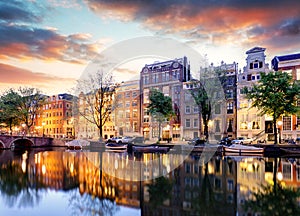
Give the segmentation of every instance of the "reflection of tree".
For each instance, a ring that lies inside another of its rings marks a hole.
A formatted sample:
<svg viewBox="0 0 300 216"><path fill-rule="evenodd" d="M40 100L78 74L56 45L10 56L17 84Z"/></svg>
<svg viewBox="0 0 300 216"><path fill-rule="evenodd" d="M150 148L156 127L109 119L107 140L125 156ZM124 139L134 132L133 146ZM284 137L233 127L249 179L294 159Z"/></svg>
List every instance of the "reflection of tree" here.
<svg viewBox="0 0 300 216"><path fill-rule="evenodd" d="M203 215L208 216L215 215L219 215L222 213L218 210L220 210L222 206L218 204L217 200L215 200L215 194L213 190L213 187L209 179L208 170L208 163L206 163L205 166L204 171L204 175L201 188L199 188L199 196L192 200L192 207L196 215Z"/></svg>
<svg viewBox="0 0 300 216"><path fill-rule="evenodd" d="M15 162L7 163L6 165L2 165L0 169L0 190L3 198L6 202L6 204L10 207L16 206L21 207L28 207L28 206L32 207L38 204L42 198L39 190L35 190L41 186L38 184L36 184L36 188L32 188L32 186L28 177L28 173L22 171L21 165Z"/></svg>
<svg viewBox="0 0 300 216"><path fill-rule="evenodd" d="M109 199L100 199L97 197L91 196L90 194L86 194L80 195L78 192L78 190L74 190L73 193L69 193L72 195L69 198L69 206L71 207L72 211L71 215L83 215L81 216L88 215L115 215L115 214L119 209L119 208L113 200Z"/></svg>
<svg viewBox="0 0 300 216"><path fill-rule="evenodd" d="M246 201L244 207L246 211L259 212L261 216L268 215L278 216L285 215L300 215L300 208L296 200L300 198L300 190L292 188L283 188L279 183L274 186L272 185L262 186L262 190L258 192L253 194L253 199Z"/></svg>
<svg viewBox="0 0 300 216"><path fill-rule="evenodd" d="M162 205L164 201L170 198L171 198L171 191L172 193L173 184L169 179L163 176L158 177L160 178L155 179L153 183L148 185L148 190L150 197L150 204L154 207L156 207Z"/></svg>

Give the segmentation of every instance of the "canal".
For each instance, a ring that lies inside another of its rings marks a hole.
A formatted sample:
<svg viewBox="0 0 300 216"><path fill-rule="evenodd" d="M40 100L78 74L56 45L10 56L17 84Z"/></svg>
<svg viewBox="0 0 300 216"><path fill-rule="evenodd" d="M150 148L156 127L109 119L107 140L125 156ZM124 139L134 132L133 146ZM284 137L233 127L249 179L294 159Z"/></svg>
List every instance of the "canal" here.
<svg viewBox="0 0 300 216"><path fill-rule="evenodd" d="M57 215L160 215L254 215L255 211L263 215L299 215L299 203L300 199L298 191L300 184L300 158L292 157L284 157L270 158L258 156L238 156L204 155L200 153L192 153L187 155L170 152L166 154L149 153L131 154L124 152L105 151L105 149L95 150L70 151L62 148L45 149L40 148L0 151L0 215L28 215L32 216Z"/></svg>

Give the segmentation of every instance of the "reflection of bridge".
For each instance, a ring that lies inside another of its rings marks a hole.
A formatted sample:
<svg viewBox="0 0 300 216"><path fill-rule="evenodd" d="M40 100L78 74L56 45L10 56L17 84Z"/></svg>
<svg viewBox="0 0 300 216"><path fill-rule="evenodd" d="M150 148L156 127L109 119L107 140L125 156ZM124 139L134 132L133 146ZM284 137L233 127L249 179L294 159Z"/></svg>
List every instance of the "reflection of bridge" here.
<svg viewBox="0 0 300 216"><path fill-rule="evenodd" d="M38 147L49 146L53 145L53 138L45 137L40 137L22 136L16 136L4 135L0 135L0 149L12 148L17 147Z"/></svg>

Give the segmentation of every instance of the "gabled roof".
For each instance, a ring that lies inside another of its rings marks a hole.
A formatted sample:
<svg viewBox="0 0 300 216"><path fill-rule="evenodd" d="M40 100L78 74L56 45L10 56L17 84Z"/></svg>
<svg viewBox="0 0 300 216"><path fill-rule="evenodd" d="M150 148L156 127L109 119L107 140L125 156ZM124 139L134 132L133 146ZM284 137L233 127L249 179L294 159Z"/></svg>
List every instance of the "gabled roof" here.
<svg viewBox="0 0 300 216"><path fill-rule="evenodd" d="M255 47L251 49L246 52L246 54L255 53L259 52L263 52L267 49L265 48L259 47Z"/></svg>
<svg viewBox="0 0 300 216"><path fill-rule="evenodd" d="M277 62L283 61L287 61L291 60L300 59L300 53L295 53L297 54L292 54L280 56L276 56L273 58L275 58L279 61Z"/></svg>

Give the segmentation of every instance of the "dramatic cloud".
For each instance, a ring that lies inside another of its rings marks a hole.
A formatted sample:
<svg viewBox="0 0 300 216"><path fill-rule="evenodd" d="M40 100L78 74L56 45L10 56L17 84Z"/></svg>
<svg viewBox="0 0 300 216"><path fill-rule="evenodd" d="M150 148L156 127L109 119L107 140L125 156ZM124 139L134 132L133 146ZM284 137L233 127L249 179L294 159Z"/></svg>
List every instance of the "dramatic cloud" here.
<svg viewBox="0 0 300 216"><path fill-rule="evenodd" d="M288 1L270 0L262 1L258 0L250 1L228 0L201 1L197 0L182 1L180 0L166 0L162 1L158 0L150 1L128 0L119 1L113 0L84 0L90 8L94 12L104 16L125 21L137 21L143 24L147 28L157 32L157 34L167 34L180 36L196 43L214 44L215 46L227 44L239 44L246 47L266 44L271 48L280 46L281 49L285 49L285 46L289 41L300 40L299 22L300 18L300 1L286 0ZM283 40L283 43L271 43L279 40Z"/></svg>
<svg viewBox="0 0 300 216"><path fill-rule="evenodd" d="M26 3L26 1L20 1L12 0L4 3L0 1L0 44L1 48L0 53L0 59L11 58L29 59L34 58L45 60L57 60L76 63L85 63L96 55L99 48L99 44L90 42L91 35L87 34L79 33L71 35L65 35L59 34L55 28L46 28L36 27L41 22L43 15L46 15L45 8L42 8L34 2Z"/></svg>

